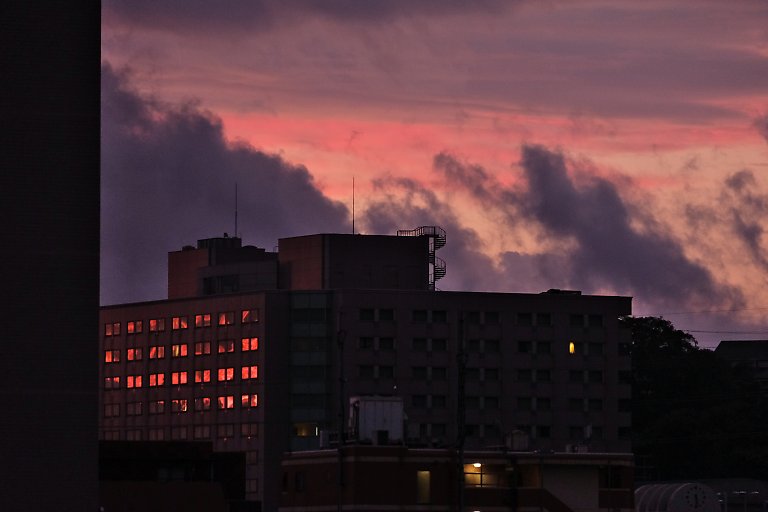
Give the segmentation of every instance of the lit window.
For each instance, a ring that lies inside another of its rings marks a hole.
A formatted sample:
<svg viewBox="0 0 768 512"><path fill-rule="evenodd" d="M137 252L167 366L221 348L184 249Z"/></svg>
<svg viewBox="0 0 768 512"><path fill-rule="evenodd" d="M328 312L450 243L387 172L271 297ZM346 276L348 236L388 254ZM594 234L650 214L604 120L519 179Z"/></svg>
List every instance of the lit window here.
<svg viewBox="0 0 768 512"><path fill-rule="evenodd" d="M575 344L572 340L570 343L569 341L569 353L571 354L575 354L576 348Z"/></svg>
<svg viewBox="0 0 768 512"><path fill-rule="evenodd" d="M149 319L149 332L160 332L165 331L165 318L160 318L156 319Z"/></svg>
<svg viewBox="0 0 768 512"><path fill-rule="evenodd" d="M243 366L241 369L241 377L243 380L254 379L258 378L258 365L253 365L251 366Z"/></svg>
<svg viewBox="0 0 768 512"><path fill-rule="evenodd" d="M241 343L241 349L243 352L248 351L258 350L259 337L253 337L251 338L242 338Z"/></svg>
<svg viewBox="0 0 768 512"><path fill-rule="evenodd" d="M208 341L201 342L195 342L195 356L206 355L211 354L211 343Z"/></svg>
<svg viewBox="0 0 768 512"><path fill-rule="evenodd" d="M115 363L120 361L120 351L118 350L108 350L106 351L105 352L105 357L104 359L105 363Z"/></svg>
<svg viewBox="0 0 768 512"><path fill-rule="evenodd" d="M172 347L172 357L186 357L188 354L188 344L173 344Z"/></svg>
<svg viewBox="0 0 768 512"><path fill-rule="evenodd" d="M259 309L248 309L246 310L242 310L241 315L241 323L249 323L253 322L254 323L259 322Z"/></svg>
<svg viewBox="0 0 768 512"><path fill-rule="evenodd" d="M220 312L218 315L218 322L217 322L219 326L230 325L234 325L234 312Z"/></svg>
<svg viewBox="0 0 768 512"><path fill-rule="evenodd" d="M126 378L126 387L130 389L131 388L142 388L142 375L128 375Z"/></svg>
<svg viewBox="0 0 768 512"><path fill-rule="evenodd" d="M416 472L417 479L417 497L416 502L419 504L427 504L430 502L431 494L430 492L431 488L431 473L427 470L420 470Z"/></svg>
<svg viewBox="0 0 768 512"><path fill-rule="evenodd" d="M186 384L187 382L188 373L185 371L181 371L183 372L172 372L172 385L179 385Z"/></svg>
<svg viewBox="0 0 768 512"><path fill-rule="evenodd" d="M104 417L116 417L120 416L120 404L114 403L116 404L104 404Z"/></svg>
<svg viewBox="0 0 768 512"><path fill-rule="evenodd" d="M188 411L188 399L173 399L171 402L171 411L178 413L183 413Z"/></svg>
<svg viewBox="0 0 768 512"><path fill-rule="evenodd" d="M153 415L154 414L163 414L165 410L165 400L159 400L155 401L149 401L149 414Z"/></svg>
<svg viewBox="0 0 768 512"><path fill-rule="evenodd" d="M219 354L223 353L227 353L234 352L234 340L219 340L218 343L218 352Z"/></svg>
<svg viewBox="0 0 768 512"><path fill-rule="evenodd" d="M230 381L234 379L234 367L228 368L218 368L218 381Z"/></svg>
<svg viewBox="0 0 768 512"><path fill-rule="evenodd" d="M127 360L130 361L138 361L142 360L143 355L142 350L142 348L130 348L128 349L127 350Z"/></svg>
<svg viewBox="0 0 768 512"><path fill-rule="evenodd" d="M143 322L140 320L136 321L131 321L127 322L127 334L137 334L142 333L143 329Z"/></svg>
<svg viewBox="0 0 768 512"><path fill-rule="evenodd" d="M210 439L210 426L206 425L198 425L193 428L193 435L195 439Z"/></svg>
<svg viewBox="0 0 768 512"><path fill-rule="evenodd" d="M217 397L218 409L234 409L234 395L222 395Z"/></svg>
<svg viewBox="0 0 768 512"><path fill-rule="evenodd" d="M479 462L464 465L464 479L466 487L500 487L504 485L506 475L504 466L498 465L491 465L483 464Z"/></svg>
<svg viewBox="0 0 768 512"><path fill-rule="evenodd" d="M149 346L149 359L163 359L165 356L165 346Z"/></svg>
<svg viewBox="0 0 768 512"><path fill-rule="evenodd" d="M211 314L196 314L195 317L195 328L204 327L209 327L211 324Z"/></svg>
<svg viewBox="0 0 768 512"><path fill-rule="evenodd" d="M172 317L172 330L188 329L188 316L180 316L178 317Z"/></svg>
<svg viewBox="0 0 768 512"><path fill-rule="evenodd" d="M207 411L211 409L211 397L197 397L194 401L196 411Z"/></svg>
<svg viewBox="0 0 768 512"><path fill-rule="evenodd" d="M149 386L151 387L155 387L164 385L165 375L164 373L158 373L156 374L150 374L149 377Z"/></svg>
<svg viewBox="0 0 768 512"><path fill-rule="evenodd" d="M195 373L195 382L197 383L210 382L211 377L211 373L210 370L205 369L207 370L196 370Z"/></svg>
<svg viewBox="0 0 768 512"><path fill-rule="evenodd" d="M257 407L258 403L258 394L243 394L241 397L241 404L242 408L253 408Z"/></svg>
<svg viewBox="0 0 768 512"><path fill-rule="evenodd" d="M105 389L116 389L120 387L120 377L118 376L107 376L109 377L105 377L105 384L104 382Z"/></svg>
<svg viewBox="0 0 768 512"><path fill-rule="evenodd" d="M130 402L126 404L126 416L136 416L142 414L142 402Z"/></svg>
<svg viewBox="0 0 768 512"><path fill-rule="evenodd" d="M105 336L116 336L120 334L120 322L114 322L112 323L106 323L105 326L105 330L104 332Z"/></svg>

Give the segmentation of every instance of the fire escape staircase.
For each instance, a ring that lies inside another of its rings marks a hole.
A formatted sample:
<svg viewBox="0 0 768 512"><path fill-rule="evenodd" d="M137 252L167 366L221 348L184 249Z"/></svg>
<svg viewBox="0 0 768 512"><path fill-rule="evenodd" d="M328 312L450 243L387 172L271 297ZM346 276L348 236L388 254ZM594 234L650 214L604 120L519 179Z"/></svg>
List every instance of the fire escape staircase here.
<svg viewBox="0 0 768 512"><path fill-rule="evenodd" d="M446 234L445 230L437 226L422 226L409 230L397 230L397 236L425 236L429 238L429 251L428 255L429 271L429 288L435 291L435 282L446 275L446 264L444 260L436 256L435 252L446 245Z"/></svg>

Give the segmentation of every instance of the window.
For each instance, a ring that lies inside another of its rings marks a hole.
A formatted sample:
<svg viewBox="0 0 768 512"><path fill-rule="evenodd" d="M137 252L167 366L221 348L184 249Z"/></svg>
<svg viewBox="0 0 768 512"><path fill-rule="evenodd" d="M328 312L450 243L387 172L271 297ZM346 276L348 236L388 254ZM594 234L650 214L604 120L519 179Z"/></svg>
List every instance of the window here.
<svg viewBox="0 0 768 512"><path fill-rule="evenodd" d="M243 437L251 438L254 437L258 437L259 429L258 430L259 425L255 423L240 423L241 435Z"/></svg>
<svg viewBox="0 0 768 512"><path fill-rule="evenodd" d="M549 341L537 341L536 344L536 353L547 354L551 353L551 342Z"/></svg>
<svg viewBox="0 0 768 512"><path fill-rule="evenodd" d="M207 327L211 327L211 314L196 314L195 317L195 328Z"/></svg>
<svg viewBox="0 0 768 512"><path fill-rule="evenodd" d="M149 332L160 332L165 331L165 318L159 318L155 319L149 319Z"/></svg>
<svg viewBox="0 0 768 512"><path fill-rule="evenodd" d="M104 362L109 364L110 363L116 363L120 361L120 351L118 350L106 350L105 353Z"/></svg>
<svg viewBox="0 0 768 512"><path fill-rule="evenodd" d="M519 354L520 353L531 353L532 351L532 343L529 341L518 341L517 346Z"/></svg>
<svg viewBox="0 0 768 512"><path fill-rule="evenodd" d="M568 352L571 354L583 355L584 353L584 343L580 342L578 342L570 341L568 345Z"/></svg>
<svg viewBox="0 0 768 512"><path fill-rule="evenodd" d="M120 404L117 403L113 404L104 404L104 418L116 417L120 417Z"/></svg>
<svg viewBox="0 0 768 512"><path fill-rule="evenodd" d="M471 311L466 313L466 323L476 325L480 324L481 316L480 317L480 312L476 311Z"/></svg>
<svg viewBox="0 0 768 512"><path fill-rule="evenodd" d="M415 407L423 408L427 406L427 399L426 395L412 395L412 405Z"/></svg>
<svg viewBox="0 0 768 512"><path fill-rule="evenodd" d="M488 396L484 397L484 408L487 409L498 409L499 407L499 397L497 396Z"/></svg>
<svg viewBox="0 0 768 512"><path fill-rule="evenodd" d="M373 378L374 376L374 367L371 365L361 365L358 367L358 371L359 377L364 378Z"/></svg>
<svg viewBox="0 0 768 512"><path fill-rule="evenodd" d="M584 430L582 426L571 426L569 429L569 438L575 440L582 440L584 436Z"/></svg>
<svg viewBox="0 0 768 512"><path fill-rule="evenodd" d="M421 366L417 367L412 367L412 376L414 380L426 380L427 376L427 368L424 366Z"/></svg>
<svg viewBox="0 0 768 512"><path fill-rule="evenodd" d="M500 341L497 339L485 339L484 342L484 352L489 353L498 353L500 350Z"/></svg>
<svg viewBox="0 0 768 512"><path fill-rule="evenodd" d="M388 337L379 338L379 350L386 351L391 351L395 349L394 342L394 338Z"/></svg>
<svg viewBox="0 0 768 512"><path fill-rule="evenodd" d="M178 426L174 427L171 427L171 440L186 440L188 436L188 428L185 426Z"/></svg>
<svg viewBox="0 0 768 512"><path fill-rule="evenodd" d="M188 378L188 372L184 371L179 372L172 372L172 385L180 385L187 384Z"/></svg>
<svg viewBox="0 0 768 512"><path fill-rule="evenodd" d="M235 351L234 344L234 340L219 340L217 344L217 351L219 354L226 353L231 353Z"/></svg>
<svg viewBox="0 0 768 512"><path fill-rule="evenodd" d="M126 387L130 389L133 388L142 388L142 375L126 375Z"/></svg>
<svg viewBox="0 0 768 512"><path fill-rule="evenodd" d="M189 317L185 316L172 317L172 330L188 329L188 318Z"/></svg>
<svg viewBox="0 0 768 512"><path fill-rule="evenodd" d="M626 440L631 438L631 427L626 426L622 426L618 428L618 438L622 440Z"/></svg>
<svg viewBox="0 0 768 512"><path fill-rule="evenodd" d="M583 327L584 325L584 315L580 314L571 314L570 317L570 326L573 327Z"/></svg>
<svg viewBox="0 0 768 512"><path fill-rule="evenodd" d="M230 424L221 424L217 426L217 437L221 439L233 438L234 436L235 428L234 424L228 423Z"/></svg>
<svg viewBox="0 0 768 512"><path fill-rule="evenodd" d="M232 381L234 378L234 367L228 368L218 368L218 382L227 381Z"/></svg>
<svg viewBox="0 0 768 512"><path fill-rule="evenodd" d="M588 323L589 327L602 327L603 325L603 316L600 314L592 314L588 315Z"/></svg>
<svg viewBox="0 0 768 512"><path fill-rule="evenodd" d="M447 340L443 338L437 338L431 340L431 350L434 352L445 352L447 349Z"/></svg>
<svg viewBox="0 0 768 512"><path fill-rule="evenodd" d="M536 372L536 381L539 382L547 382L551 381L551 371L548 369L537 369Z"/></svg>
<svg viewBox="0 0 768 512"><path fill-rule="evenodd" d="M629 343L621 342L623 343L618 343L618 352L620 356L626 356L630 355L631 351L631 344Z"/></svg>
<svg viewBox="0 0 768 512"><path fill-rule="evenodd" d="M537 313L536 316L536 324L539 326L550 326L552 325L552 321L551 314L549 313Z"/></svg>
<svg viewBox="0 0 768 512"><path fill-rule="evenodd" d="M241 311L241 323L245 324L248 323L255 323L259 322L259 309L247 309Z"/></svg>
<svg viewBox="0 0 768 512"><path fill-rule="evenodd" d="M569 373L569 381L572 382L584 382L584 375L583 371L579 370L570 370Z"/></svg>
<svg viewBox="0 0 768 512"><path fill-rule="evenodd" d="M437 323L447 323L447 312L444 310L434 310L436 311L432 311L432 322Z"/></svg>
<svg viewBox="0 0 768 512"><path fill-rule="evenodd" d="M120 334L120 322L115 322L111 323L105 323L104 336L116 336Z"/></svg>
<svg viewBox="0 0 768 512"><path fill-rule="evenodd" d="M211 341L203 341L201 342L196 342L194 345L194 352L195 356L207 355L211 354Z"/></svg>
<svg viewBox="0 0 768 512"><path fill-rule="evenodd" d="M479 381L480 377L480 369L478 368L470 367L465 369L465 380L468 381Z"/></svg>
<svg viewBox="0 0 768 512"><path fill-rule="evenodd" d="M414 322L426 322L427 320L427 311L425 310L414 310L412 313L412 318Z"/></svg>
<svg viewBox="0 0 768 512"><path fill-rule="evenodd" d="M360 337L359 340L358 347L362 350L372 350L374 347L374 341L373 337Z"/></svg>
<svg viewBox="0 0 768 512"><path fill-rule="evenodd" d="M447 380L447 367L431 367L431 380Z"/></svg>
<svg viewBox="0 0 768 512"><path fill-rule="evenodd" d="M195 370L195 383L199 383L210 382L211 376L211 370L207 369L201 370Z"/></svg>
<svg viewBox="0 0 768 512"><path fill-rule="evenodd" d="M142 436L141 437L142 431L137 429L136 429L126 430L126 440L129 441L140 441Z"/></svg>
<svg viewBox="0 0 768 512"><path fill-rule="evenodd" d="M592 342L588 343L588 351L589 355L595 356L599 356L603 355L603 344L601 343L595 342Z"/></svg>
<svg viewBox="0 0 768 512"><path fill-rule="evenodd" d="M378 378L390 379L394 377L394 367L388 365L378 366Z"/></svg>
<svg viewBox="0 0 768 512"><path fill-rule="evenodd" d="M379 320L389 322L394 321L394 310L392 309L380 309L379 312Z"/></svg>
<svg viewBox="0 0 768 512"><path fill-rule="evenodd" d="M540 425L536 426L536 433L538 438L547 439L551 437L551 427L548 425Z"/></svg>
<svg viewBox="0 0 768 512"><path fill-rule="evenodd" d="M569 401L569 410L572 411L583 411L584 409L584 400L581 398L570 398Z"/></svg>
<svg viewBox="0 0 768 512"><path fill-rule="evenodd" d="M245 352L248 351L253 351L258 350L259 341L259 337L254 337L250 338L242 338L241 343L241 351Z"/></svg>
<svg viewBox="0 0 768 512"><path fill-rule="evenodd" d="M498 465L489 465L478 462L464 464L464 477L465 487L500 487L504 485L506 477L504 466Z"/></svg>
<svg viewBox="0 0 768 512"><path fill-rule="evenodd" d="M143 329L143 321L139 320L135 321L131 321L127 322L127 334L137 334L142 333Z"/></svg>
<svg viewBox="0 0 768 512"><path fill-rule="evenodd" d="M188 353L188 344L173 344L172 347L172 358L183 357L187 357Z"/></svg>
<svg viewBox="0 0 768 512"><path fill-rule="evenodd" d="M258 406L258 394L242 394L241 397L241 407L245 409L248 408L254 408Z"/></svg>
<svg viewBox="0 0 768 512"><path fill-rule="evenodd" d="M120 377L118 376L107 376L104 380L104 388L107 389L118 389L120 386Z"/></svg>
<svg viewBox="0 0 768 512"><path fill-rule="evenodd" d="M427 351L427 339L425 338L413 338L412 343L412 349L415 351Z"/></svg>
<svg viewBox="0 0 768 512"><path fill-rule="evenodd" d="M603 381L603 376L602 371L598 370L589 370L588 373L588 382L591 383L602 383Z"/></svg>
<svg viewBox="0 0 768 512"><path fill-rule="evenodd" d="M148 431L148 439L151 441L163 441L165 438L165 433L163 428L150 428Z"/></svg>
<svg viewBox="0 0 768 512"><path fill-rule="evenodd" d="M537 397L536 400L536 410L544 411L548 411L551 410L551 399L547 397Z"/></svg>
<svg viewBox="0 0 768 512"><path fill-rule="evenodd" d="M360 309L359 314L359 320L362 321L370 321L370 322L374 321L374 310L369 308L363 308L365 309Z"/></svg>
<svg viewBox="0 0 768 512"><path fill-rule="evenodd" d="M500 322L500 317L499 312L495 311L489 311L484 314L486 324L499 324Z"/></svg>
<svg viewBox="0 0 768 512"><path fill-rule="evenodd" d="M218 409L222 410L227 409L234 409L234 395L221 395L217 397L217 405Z"/></svg>
<svg viewBox="0 0 768 512"><path fill-rule="evenodd" d="M632 408L631 399L619 399L618 402L618 411L621 412L631 412Z"/></svg>
<svg viewBox="0 0 768 512"><path fill-rule="evenodd" d="M204 411L209 411L211 408L211 397L196 397L194 400L195 411L201 412Z"/></svg>
<svg viewBox="0 0 768 512"><path fill-rule="evenodd" d="M126 416L137 416L142 414L142 402L127 402L126 405Z"/></svg>
<svg viewBox="0 0 768 512"><path fill-rule="evenodd" d="M603 402L601 399L597 398L592 398L588 400L588 410L592 412L598 412L603 410Z"/></svg>
<svg viewBox="0 0 768 512"><path fill-rule="evenodd" d="M628 370L623 370L618 372L618 380L620 384L632 384L632 372Z"/></svg>
<svg viewBox="0 0 768 512"><path fill-rule="evenodd" d="M172 399L171 402L171 411L177 413L184 413L188 411L188 399Z"/></svg>
<svg viewBox="0 0 768 512"><path fill-rule="evenodd" d="M528 411L532 409L532 401L530 397L518 397L517 402L517 409L525 411Z"/></svg>
<svg viewBox="0 0 768 512"><path fill-rule="evenodd" d="M152 387L163 386L165 381L165 373L157 373L155 374L149 374L149 386Z"/></svg>
<svg viewBox="0 0 768 512"><path fill-rule="evenodd" d="M521 369L517 371L517 381L520 382L531 382L532 380L532 371L529 369Z"/></svg>
<svg viewBox="0 0 768 512"><path fill-rule="evenodd" d="M476 353L480 352L480 350L481 340L477 339L471 339L466 342L466 350L469 352Z"/></svg>
<svg viewBox="0 0 768 512"><path fill-rule="evenodd" d="M217 322L219 326L234 325L234 314L233 310L228 312L222 312L218 313L218 322Z"/></svg>
<svg viewBox="0 0 768 512"><path fill-rule="evenodd" d="M241 379L243 380L258 379L258 365L252 365L250 366L243 366L241 369Z"/></svg>
<svg viewBox="0 0 768 512"><path fill-rule="evenodd" d="M529 326L533 325L533 317L532 313L518 313L517 316L517 324L520 326Z"/></svg>
<svg viewBox="0 0 768 512"><path fill-rule="evenodd" d="M431 407L436 408L445 408L447 403L446 395L432 395L431 398Z"/></svg>
<svg viewBox="0 0 768 512"><path fill-rule="evenodd" d="M149 359L163 359L165 356L165 346L149 346Z"/></svg>
<svg viewBox="0 0 768 512"><path fill-rule="evenodd" d="M418 470L416 473L416 485L417 489L416 504L428 504L431 500L431 473L427 470Z"/></svg>
<svg viewBox="0 0 768 512"><path fill-rule="evenodd" d="M211 435L210 432L210 425L197 425L193 427L193 439L209 439Z"/></svg>
<svg viewBox="0 0 768 512"><path fill-rule="evenodd" d="M159 400L155 401L149 401L149 414L152 415L159 414L163 414L165 410L165 400Z"/></svg>
<svg viewBox="0 0 768 512"><path fill-rule="evenodd" d="M130 348L128 349L127 350L127 360L130 361L138 361L142 360L143 356L143 352L142 348Z"/></svg>

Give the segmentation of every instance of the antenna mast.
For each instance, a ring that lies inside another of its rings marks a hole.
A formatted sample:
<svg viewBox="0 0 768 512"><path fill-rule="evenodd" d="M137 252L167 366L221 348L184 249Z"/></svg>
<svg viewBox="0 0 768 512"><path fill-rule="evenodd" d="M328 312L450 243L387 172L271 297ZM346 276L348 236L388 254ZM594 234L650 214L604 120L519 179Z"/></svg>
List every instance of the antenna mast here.
<svg viewBox="0 0 768 512"><path fill-rule="evenodd" d="M355 178L353 175L352 184L353 189L352 192L352 233L354 236L355 232Z"/></svg>
<svg viewBox="0 0 768 512"><path fill-rule="evenodd" d="M237 181L235 184L235 232L234 230L235 237L238 237L238 198Z"/></svg>

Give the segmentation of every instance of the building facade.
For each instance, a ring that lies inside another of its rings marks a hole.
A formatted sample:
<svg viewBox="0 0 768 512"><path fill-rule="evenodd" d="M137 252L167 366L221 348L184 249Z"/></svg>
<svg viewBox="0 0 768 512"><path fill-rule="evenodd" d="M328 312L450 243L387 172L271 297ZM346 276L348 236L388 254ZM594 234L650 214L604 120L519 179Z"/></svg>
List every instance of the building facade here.
<svg viewBox="0 0 768 512"><path fill-rule="evenodd" d="M246 452L246 498L266 510L276 510L281 490L279 471L282 452L318 449L348 430L347 405L349 396L399 396L405 404L405 437L410 446L451 447L461 435L468 449L509 446L512 439L523 440L517 447L532 450L630 452L630 388L629 331L621 327L618 318L631 314L631 299L555 290L539 294L520 294L434 291L437 259L434 254L439 230L423 230L409 236L317 235L280 240L278 254L251 251L278 273L274 279L237 279L237 266L264 269L246 262L217 264L210 255L217 242L199 243L196 255L182 286L169 282L176 296L167 300L109 306L101 308L102 349L101 438L109 440L203 440L212 442L215 450ZM229 283L225 293L215 293L216 285L205 287L204 283ZM171 282L184 273L168 271Z"/></svg>

